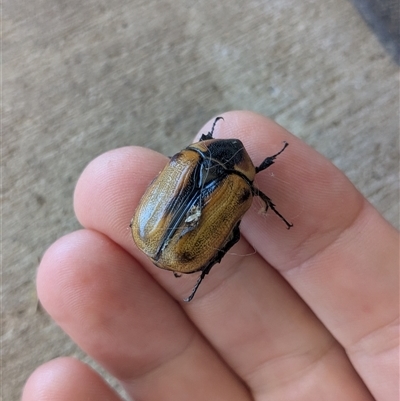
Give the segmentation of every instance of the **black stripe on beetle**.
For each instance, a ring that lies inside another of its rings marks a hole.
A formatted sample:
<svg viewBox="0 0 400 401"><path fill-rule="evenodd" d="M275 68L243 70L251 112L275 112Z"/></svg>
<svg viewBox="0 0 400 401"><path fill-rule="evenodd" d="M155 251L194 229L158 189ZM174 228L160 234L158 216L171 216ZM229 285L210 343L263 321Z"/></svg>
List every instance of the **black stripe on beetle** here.
<svg viewBox="0 0 400 401"><path fill-rule="evenodd" d="M271 166L288 145L286 141L279 152L266 158L257 168L239 139L214 139L213 135L216 124L223 117L217 117L214 121L211 131L201 136L199 142L192 144L172 157L167 165L151 183L144 194L131 221L132 236L138 248L148 256L157 267L172 271L177 278L181 273L188 274L201 271L201 273L191 293L185 301L191 301L203 279L215 264L219 263L232 246L240 239L239 225L244 214L250 207L254 196L259 196L265 206L264 213L270 208L286 225L289 230L292 226L277 209L270 198L253 185L255 175Z"/></svg>

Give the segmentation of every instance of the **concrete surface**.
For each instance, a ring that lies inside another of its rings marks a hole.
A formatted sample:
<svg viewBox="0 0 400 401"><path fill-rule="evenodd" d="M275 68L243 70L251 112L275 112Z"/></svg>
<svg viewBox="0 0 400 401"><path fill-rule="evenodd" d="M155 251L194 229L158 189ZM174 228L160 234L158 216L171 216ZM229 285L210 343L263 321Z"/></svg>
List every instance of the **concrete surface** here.
<svg viewBox="0 0 400 401"><path fill-rule="evenodd" d="M208 119L225 110L248 109L270 116L324 154L346 173L359 189L384 215L394 226L399 226L398 193L398 165L399 93L398 68L348 0L268 0L232 1L150 0L68 0L5 1L3 13L3 213L2 357L3 367L2 400L19 400L22 384L37 365L60 355L75 355L88 360L37 306L35 287L35 271L43 251L57 238L79 227L72 210L72 195L75 183L85 165L98 154L117 147L134 144L150 147L166 154L172 154L188 144L195 133Z"/></svg>
<svg viewBox="0 0 400 401"><path fill-rule="evenodd" d="M385 48L392 56L396 63L400 65L400 2L397 0L351 0L362 16L367 23L373 30L377 37Z"/></svg>

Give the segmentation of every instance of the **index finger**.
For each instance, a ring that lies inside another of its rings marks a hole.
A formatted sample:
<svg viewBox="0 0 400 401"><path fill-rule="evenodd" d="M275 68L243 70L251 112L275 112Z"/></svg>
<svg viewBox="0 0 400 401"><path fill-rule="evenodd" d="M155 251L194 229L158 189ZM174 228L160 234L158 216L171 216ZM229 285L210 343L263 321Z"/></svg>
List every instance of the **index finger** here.
<svg viewBox="0 0 400 401"><path fill-rule="evenodd" d="M228 128L222 127L217 136L228 137L233 133L244 141L256 164L270 152L271 143L279 143L284 139L291 144L274 169L276 177L266 173L257 175L257 185L271 198L288 220L295 224L289 235L279 224L265 224L276 218L272 213L264 219L251 212L243 219L242 233L260 254L280 272L336 338L345 348L357 370L377 398L388 399L394 395L398 380L398 296L399 234L363 197L346 177L331 163L296 137L292 136L281 127L254 113L235 113L226 118ZM268 135L268 150L264 139ZM379 383L386 383L382 388Z"/></svg>

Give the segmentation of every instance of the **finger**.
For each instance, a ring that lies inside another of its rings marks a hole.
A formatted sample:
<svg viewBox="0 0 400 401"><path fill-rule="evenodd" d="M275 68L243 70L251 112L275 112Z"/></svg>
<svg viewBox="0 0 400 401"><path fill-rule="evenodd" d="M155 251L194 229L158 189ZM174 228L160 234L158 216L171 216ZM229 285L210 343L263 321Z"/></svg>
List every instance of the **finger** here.
<svg viewBox="0 0 400 401"><path fill-rule="evenodd" d="M148 274L130 255L104 235L90 230L81 230L62 238L50 247L42 259L37 278L38 294L42 304L53 318L81 348L101 364L119 380L134 400L187 400L188 394L192 394L191 400L211 398L249 400L249 395L243 384L221 360L189 321L179 306Z"/></svg>
<svg viewBox="0 0 400 401"><path fill-rule="evenodd" d="M276 143L285 140L290 143L288 150L270 170L277 175L261 174L257 175L257 183L295 225L289 234L270 222L277 219L272 213L264 221L251 212L243 221L242 232L258 251L276 267L345 348L353 363L377 399L391 400L396 392L399 374L398 359L398 332L399 235L360 194L343 174L323 157L296 138L288 134L280 127L255 114L239 113L229 119L231 126L227 132L221 130L220 134L224 137L232 134L232 130L238 131L240 137L247 133L250 148L254 147L256 159L267 153L269 148L264 139L268 132L268 142Z"/></svg>
<svg viewBox="0 0 400 401"><path fill-rule="evenodd" d="M349 363L343 351L282 278L266 265L257 255L247 256L227 255L220 267L214 269L202 288L203 296L199 296L194 303L185 306L190 317L235 370L257 394L286 394L287 399L313 399L316 387L310 387L301 398L294 389L298 388L300 376L317 386L324 381L326 394L335 394L338 399L369 399L368 393ZM179 299L188 293L190 285L182 284L183 279L176 280L168 273L155 268L135 248L126 227L144 189L167 160L152 152L136 149L123 149L105 154L95 161L86 169L78 183L75 195L75 207L78 218L84 226L93 228L107 234L137 257L141 258L150 272ZM272 231L288 233L279 220L270 219ZM242 242L234 251L239 254L248 254L252 251ZM99 204L88 207L92 198L99 199Z"/></svg>
<svg viewBox="0 0 400 401"><path fill-rule="evenodd" d="M46 363L35 370L29 378L23 390L22 401L90 401L121 401L121 399L96 372L82 362L72 358L59 358Z"/></svg>

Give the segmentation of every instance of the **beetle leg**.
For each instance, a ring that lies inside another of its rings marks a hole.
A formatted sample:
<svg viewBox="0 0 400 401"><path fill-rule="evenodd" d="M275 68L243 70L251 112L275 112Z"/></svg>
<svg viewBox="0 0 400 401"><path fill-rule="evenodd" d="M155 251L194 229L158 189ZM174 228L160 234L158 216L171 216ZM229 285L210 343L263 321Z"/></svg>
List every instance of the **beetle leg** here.
<svg viewBox="0 0 400 401"><path fill-rule="evenodd" d="M234 228L230 240L226 243L224 247L218 251L214 258L202 269L202 272L197 281L191 293L188 298L184 299L185 302L190 302L193 298L205 276L209 273L211 269L216 263L220 263L223 257L228 251L231 247L239 241L240 237L240 228L239 230L240 220Z"/></svg>
<svg viewBox="0 0 400 401"><path fill-rule="evenodd" d="M287 226L288 230L289 229L293 226L293 224L288 222L279 212L275 207L275 205L269 197L262 192L257 188L253 186L253 194L254 196L258 196L264 201L265 205L265 212L267 212L268 208L269 208L283 220Z"/></svg>
<svg viewBox="0 0 400 401"><path fill-rule="evenodd" d="M259 166L255 168L256 170L256 174L264 170L270 166L275 162L276 157L282 153L289 144L286 142L284 142L284 146L283 147L279 152L272 156L266 158Z"/></svg>
<svg viewBox="0 0 400 401"><path fill-rule="evenodd" d="M215 126L217 122L218 121L222 119L223 120L224 120L223 117L217 117L214 121L212 126L211 131L206 134L202 134L201 138L200 138L199 142L206 140L213 139L213 134Z"/></svg>
<svg viewBox="0 0 400 401"><path fill-rule="evenodd" d="M182 274L175 272L173 272L173 273L176 278L180 278L182 275Z"/></svg>
<svg viewBox="0 0 400 401"><path fill-rule="evenodd" d="M206 274L203 270L197 281L191 293L188 297L184 299L184 302L190 302L193 298L197 290L200 285L200 284L204 278Z"/></svg>

